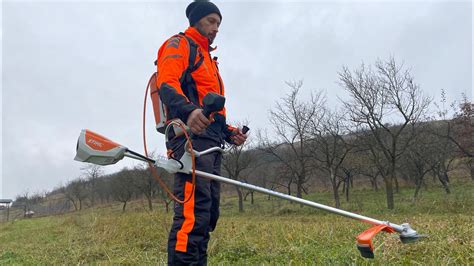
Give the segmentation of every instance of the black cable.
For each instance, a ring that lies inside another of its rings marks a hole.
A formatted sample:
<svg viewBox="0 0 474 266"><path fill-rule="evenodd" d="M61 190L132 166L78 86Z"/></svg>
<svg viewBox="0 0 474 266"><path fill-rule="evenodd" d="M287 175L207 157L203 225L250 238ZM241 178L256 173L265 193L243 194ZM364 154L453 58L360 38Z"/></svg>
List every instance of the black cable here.
<svg viewBox="0 0 474 266"><path fill-rule="evenodd" d="M174 156L174 153L178 150L183 147L183 146L186 142L186 139L183 139L177 146L172 148L170 153L169 158L174 160L180 164L180 169L182 169L184 168L184 164L178 159L177 160Z"/></svg>
<svg viewBox="0 0 474 266"><path fill-rule="evenodd" d="M173 157L173 155L170 155L170 158L174 160L180 164L180 169L183 169L184 168L184 164L179 160Z"/></svg>
<svg viewBox="0 0 474 266"><path fill-rule="evenodd" d="M156 161L152 159L142 155L138 153L128 149L127 148L127 152L131 153L131 154L141 158L145 160L154 164L155 164Z"/></svg>

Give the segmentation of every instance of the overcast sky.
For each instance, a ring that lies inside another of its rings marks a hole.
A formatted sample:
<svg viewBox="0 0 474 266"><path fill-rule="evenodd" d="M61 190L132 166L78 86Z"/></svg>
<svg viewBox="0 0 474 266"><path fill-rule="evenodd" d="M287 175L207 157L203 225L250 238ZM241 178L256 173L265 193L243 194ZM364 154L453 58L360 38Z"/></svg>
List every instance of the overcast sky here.
<svg viewBox="0 0 474 266"><path fill-rule="evenodd" d="M88 128L106 136L138 152L143 150L141 136L141 115L145 85L154 70L153 62L159 47L169 36L185 30L188 24L184 11L189 1L173 2L152 1L146 2L81 1L61 2L2 2L2 48L2 126L0 198L12 198L21 193L46 191L80 176L80 169L84 164L74 161L76 141L81 129ZM438 99L441 88L447 91L449 101L459 100L464 92L472 101L472 1L401 1L379 2L371 1L301 2L287 1L271 2L215 1L224 17L215 44L219 47L214 54L219 57L220 67L226 90L228 117L231 121L249 120L251 129L268 128L268 111L276 101L287 93L286 80L304 80L303 97L316 90L325 90L329 105L338 106L338 97L346 98L337 82L337 73L345 65L352 69L363 63L372 64L377 58L386 59L391 56L411 69L416 81L427 94ZM153 131L153 118L149 115L148 132L149 146L164 154L163 138ZM116 165L103 168L109 173L134 164L131 160L124 160Z"/></svg>

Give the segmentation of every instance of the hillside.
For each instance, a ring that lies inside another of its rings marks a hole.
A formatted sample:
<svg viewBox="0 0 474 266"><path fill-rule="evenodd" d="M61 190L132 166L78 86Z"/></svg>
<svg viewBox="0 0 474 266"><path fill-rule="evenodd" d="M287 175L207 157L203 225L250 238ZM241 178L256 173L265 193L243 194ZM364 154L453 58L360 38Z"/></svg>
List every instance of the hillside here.
<svg viewBox="0 0 474 266"><path fill-rule="evenodd" d="M218 263L229 265L265 264L269 265L282 264L364 264L370 262L381 264L458 264L465 265L474 264L474 183L469 182L453 185L451 194L446 196L440 187L431 187L423 192L423 197L414 202L412 198L413 189L403 189L396 197L396 210L386 210L383 194L366 190L354 191L350 202L343 202L343 208L373 217L398 223L408 222L421 233L428 234L429 238L414 244L401 244L397 236L382 233L375 238L375 260L369 261L360 257L355 244L355 237L369 226L358 222L276 199L268 200L266 196L256 195L254 206L246 202L246 213L237 213L237 198L225 197L222 201L222 215L217 229L212 235L209 247L209 264L214 265ZM120 204L88 209L63 215L26 219L0 224L0 264L84 264L88 263L111 264L164 264L166 260L166 243L172 215L164 212L162 206L157 206L153 212L147 211L146 202L134 201L126 212L122 213ZM331 194L327 193L310 194L309 199L328 204L332 202Z"/></svg>

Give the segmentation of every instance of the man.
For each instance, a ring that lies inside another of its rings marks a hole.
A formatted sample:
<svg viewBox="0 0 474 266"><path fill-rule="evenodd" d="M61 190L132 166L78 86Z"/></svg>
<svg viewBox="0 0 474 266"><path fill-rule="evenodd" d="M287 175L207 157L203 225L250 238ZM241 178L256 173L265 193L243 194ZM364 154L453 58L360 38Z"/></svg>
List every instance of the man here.
<svg viewBox="0 0 474 266"><path fill-rule="evenodd" d="M218 70L217 57L211 58L210 52L215 49L210 46L216 37L222 18L220 11L216 5L207 1L194 1L186 9L186 15L191 26L182 34L176 35L167 40L160 48L158 54L157 66L158 70L157 85L161 99L167 108L167 119L179 118L190 128L194 135L192 142L194 149L201 151L211 147L220 146L226 141L236 145L242 145L246 140L247 136L238 129L226 125L226 113L225 109L209 118L203 115L202 100L207 93L211 92L224 95L224 86ZM209 233L215 229L219 214L220 183L196 176L196 185L194 194L190 175L178 173L175 178L174 191L175 195L182 200L191 199L183 204L175 203L173 223L168 240L168 264L173 265L207 265L207 247L209 239ZM215 174L220 174L221 153L216 152L196 158L196 169ZM167 145L172 152L172 156L179 159L184 151L184 137L178 137L170 140Z"/></svg>

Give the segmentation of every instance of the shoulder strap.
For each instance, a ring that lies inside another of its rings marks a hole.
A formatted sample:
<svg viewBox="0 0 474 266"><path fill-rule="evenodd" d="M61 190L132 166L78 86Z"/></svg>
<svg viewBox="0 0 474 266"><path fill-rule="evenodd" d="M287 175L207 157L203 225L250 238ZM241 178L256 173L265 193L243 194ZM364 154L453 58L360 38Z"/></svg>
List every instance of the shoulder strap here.
<svg viewBox="0 0 474 266"><path fill-rule="evenodd" d="M199 68L202 63L203 63L204 57L198 49L198 45L190 38L182 33L182 32L178 34L182 36L188 41L189 46L189 50L188 67L183 74L180 79L181 85L185 82L190 82L191 77L190 74ZM194 63L196 59L198 52L200 57L197 63L195 65Z"/></svg>
<svg viewBox="0 0 474 266"><path fill-rule="evenodd" d="M190 46L189 60L188 67L188 73L191 73L197 69L203 62L204 58L200 51L198 51L198 45L189 37L185 35L183 34L185 33L180 33L181 36L184 36ZM200 59L199 57L199 61L195 64L194 64L196 57L197 53L199 53Z"/></svg>

